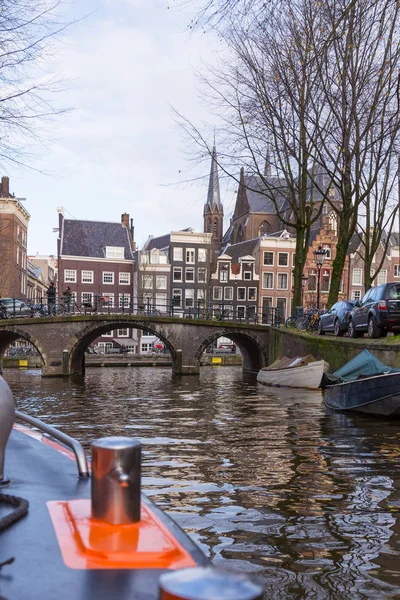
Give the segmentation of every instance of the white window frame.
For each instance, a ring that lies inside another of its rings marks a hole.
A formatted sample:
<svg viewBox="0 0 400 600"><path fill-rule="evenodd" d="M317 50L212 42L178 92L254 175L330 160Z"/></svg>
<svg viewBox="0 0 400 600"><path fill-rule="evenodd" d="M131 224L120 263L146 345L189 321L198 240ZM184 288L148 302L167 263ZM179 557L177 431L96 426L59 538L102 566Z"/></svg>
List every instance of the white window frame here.
<svg viewBox="0 0 400 600"><path fill-rule="evenodd" d="M105 309L114 307L114 293L109 293L111 294L105 293L103 293L102 296L104 298L108 298L108 300L104 300L103 305L102 303L102 308L106 308Z"/></svg>
<svg viewBox="0 0 400 600"><path fill-rule="evenodd" d="M186 267L185 270L185 282L191 282L189 283L195 282L195 267ZM192 279L188 278L188 273L191 273L193 278Z"/></svg>
<svg viewBox="0 0 400 600"><path fill-rule="evenodd" d="M195 304L195 292L194 288L189 288L191 289L185 289L185 308L193 308Z"/></svg>
<svg viewBox="0 0 400 600"><path fill-rule="evenodd" d="M197 277L198 277L197 282L200 283L206 283L207 281L207 268L205 267L200 267L198 268ZM204 277L201 276L204 274Z"/></svg>
<svg viewBox="0 0 400 600"><path fill-rule="evenodd" d="M167 301L167 294L165 293L156 293L155 296L155 306L157 310L162 311L166 311L168 310Z"/></svg>
<svg viewBox="0 0 400 600"><path fill-rule="evenodd" d="M222 286L214 286L213 289L213 300L222 300L223 298L223 290Z"/></svg>
<svg viewBox="0 0 400 600"><path fill-rule="evenodd" d="M91 304L93 307L93 292L81 292L81 300L82 304Z"/></svg>
<svg viewBox="0 0 400 600"><path fill-rule="evenodd" d="M269 267L274 266L275 253L272 251L264 251L263 256L263 266L265 266ZM265 258L266 254L272 254L272 264L265 263Z"/></svg>
<svg viewBox="0 0 400 600"><path fill-rule="evenodd" d="M205 248L199 248L198 251L198 262L207 262L207 249Z"/></svg>
<svg viewBox="0 0 400 600"><path fill-rule="evenodd" d="M114 337L114 332L113 330L109 332L107 332L102 334L102 337Z"/></svg>
<svg viewBox="0 0 400 600"><path fill-rule="evenodd" d="M114 285L114 272L107 271L103 271L102 274L102 281L103 285ZM108 276L111 275L111 281L105 281L105 276Z"/></svg>
<svg viewBox="0 0 400 600"><path fill-rule="evenodd" d="M247 297L248 301L257 301L257 287L248 287L247 290ZM250 290L254 290L254 298L252 299L250 299Z"/></svg>
<svg viewBox="0 0 400 600"><path fill-rule="evenodd" d="M246 316L246 306L240 305L238 305L236 309L236 314L238 318L245 318ZM243 314L241 315L238 314L242 311L243 311Z"/></svg>
<svg viewBox="0 0 400 600"><path fill-rule="evenodd" d="M173 282L177 282L182 283L183 281L183 271L182 267L178 267L174 266L173 269ZM175 272L179 272L180 274L180 279L176 279L175 276Z"/></svg>
<svg viewBox="0 0 400 600"><path fill-rule="evenodd" d="M361 290L352 290L352 300L357 301L361 301Z"/></svg>
<svg viewBox="0 0 400 600"><path fill-rule="evenodd" d="M182 289L174 288L172 291L172 298L175 299L175 297L179 297L180 299L180 303L178 304L173 304L174 308L181 308L182 306Z"/></svg>
<svg viewBox="0 0 400 600"><path fill-rule="evenodd" d="M130 307L131 295L129 294L124 294L119 294L118 301L118 307L120 308L125 307L123 308L128 308Z"/></svg>
<svg viewBox="0 0 400 600"><path fill-rule="evenodd" d="M380 270L377 276L377 285L386 284L387 282L387 271L385 268L384 270Z"/></svg>
<svg viewBox="0 0 400 600"><path fill-rule="evenodd" d="M277 290L287 290L288 288L289 282L288 273L278 272L277 275ZM286 287L280 287L279 284L279 278L281 275L283 279L284 278L286 277Z"/></svg>
<svg viewBox="0 0 400 600"><path fill-rule="evenodd" d="M120 259L124 259L125 257L124 247L105 246L105 257L108 258Z"/></svg>
<svg viewBox="0 0 400 600"><path fill-rule="evenodd" d="M117 337L121 337L121 338L125 337L129 337L129 330L128 328L124 328L122 329L118 329L117 334L118 334Z"/></svg>
<svg viewBox="0 0 400 600"><path fill-rule="evenodd" d="M151 275L142 275L142 287L143 291L146 291L153 290L153 276Z"/></svg>
<svg viewBox="0 0 400 600"><path fill-rule="evenodd" d="M237 300L240 301L246 301L246 287L238 287L237 290ZM239 298L239 290L244 290L244 296L243 298Z"/></svg>
<svg viewBox="0 0 400 600"><path fill-rule="evenodd" d="M252 280L252 272L250 271L244 271L243 274L243 280L250 281Z"/></svg>
<svg viewBox="0 0 400 600"><path fill-rule="evenodd" d="M195 248L186 248L185 253L185 259L186 264L195 264ZM193 260L191 260L189 259L193 258Z"/></svg>
<svg viewBox="0 0 400 600"><path fill-rule="evenodd" d="M227 269L225 268L221 269L220 270L219 277L219 281L223 283L224 283L228 282L229 278L229 273Z"/></svg>
<svg viewBox="0 0 400 600"><path fill-rule="evenodd" d="M173 261L183 261L183 248L181 247L173 247Z"/></svg>
<svg viewBox="0 0 400 600"><path fill-rule="evenodd" d="M353 268L352 277L352 285L355 286L362 286L362 284L363 276L362 278L363 273L363 269L361 268ZM358 276L359 274L359 281L357 277L356 276L355 278L356 272Z"/></svg>
<svg viewBox="0 0 400 600"><path fill-rule="evenodd" d="M400 264L394 264L394 277L400 277Z"/></svg>
<svg viewBox="0 0 400 600"><path fill-rule="evenodd" d="M289 265L289 253L287 252L278 252L278 266L281 267L288 267ZM281 264L280 261L280 257L282 256L286 256L286 264Z"/></svg>
<svg viewBox="0 0 400 600"><path fill-rule="evenodd" d="M81 273L81 283L84 284L93 284L94 282L94 271L84 270L82 270Z"/></svg>
<svg viewBox="0 0 400 600"><path fill-rule="evenodd" d="M64 283L76 283L77 277L76 278L77 272L77 271L73 269L64 269Z"/></svg>
<svg viewBox="0 0 400 600"><path fill-rule="evenodd" d="M263 272L262 275L262 289L274 289L274 272ZM271 275L272 277L272 283L271 287L268 287L264 285L264 276L266 276L267 275Z"/></svg>
<svg viewBox="0 0 400 600"><path fill-rule="evenodd" d="M232 286L228 286L224 288L224 300L227 300L232 301L233 299L233 288ZM228 295L228 291L230 292Z"/></svg>
<svg viewBox="0 0 400 600"><path fill-rule="evenodd" d="M157 275L156 278L156 290L166 290L167 288L167 276L165 275Z"/></svg>
<svg viewBox="0 0 400 600"><path fill-rule="evenodd" d="M131 281L131 274L128 272L119 272L119 285L130 285Z"/></svg>

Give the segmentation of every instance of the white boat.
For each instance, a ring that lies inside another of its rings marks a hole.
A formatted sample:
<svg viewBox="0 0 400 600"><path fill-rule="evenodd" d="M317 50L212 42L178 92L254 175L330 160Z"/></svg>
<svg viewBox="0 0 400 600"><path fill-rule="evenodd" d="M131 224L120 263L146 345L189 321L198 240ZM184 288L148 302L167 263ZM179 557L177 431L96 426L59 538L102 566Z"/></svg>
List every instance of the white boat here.
<svg viewBox="0 0 400 600"><path fill-rule="evenodd" d="M260 370L257 376L258 382L267 385L299 388L312 389L317 389L320 385L323 373L329 371L329 364L323 360L317 360L311 355L306 355L308 356L291 358L285 357L276 361L269 366Z"/></svg>

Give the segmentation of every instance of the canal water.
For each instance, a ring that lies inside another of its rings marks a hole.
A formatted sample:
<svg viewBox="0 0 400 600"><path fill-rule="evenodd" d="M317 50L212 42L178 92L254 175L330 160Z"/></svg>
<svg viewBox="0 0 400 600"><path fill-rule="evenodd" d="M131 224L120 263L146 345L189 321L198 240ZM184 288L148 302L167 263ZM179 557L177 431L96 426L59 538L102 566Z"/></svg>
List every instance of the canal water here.
<svg viewBox="0 0 400 600"><path fill-rule="evenodd" d="M14 392L18 409L53 424L89 445L91 440L100 436L121 434L139 437L144 447L144 490L187 531L216 565L258 574L265 579L266 599L331 599L400 598L400 422L328 413L323 406L320 392L267 388L244 376L238 367L207 367L202 369L200 377L173 379L170 369L146 368L88 369L85 381L71 382L60 379L41 379L39 371L6 370L4 375Z"/></svg>

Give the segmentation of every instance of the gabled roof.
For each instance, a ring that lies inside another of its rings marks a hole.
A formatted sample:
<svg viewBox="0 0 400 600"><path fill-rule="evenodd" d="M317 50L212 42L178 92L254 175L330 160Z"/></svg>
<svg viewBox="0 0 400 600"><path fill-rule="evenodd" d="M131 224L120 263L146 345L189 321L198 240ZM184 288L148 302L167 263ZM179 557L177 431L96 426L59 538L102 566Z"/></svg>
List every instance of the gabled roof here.
<svg viewBox="0 0 400 600"><path fill-rule="evenodd" d="M162 250L167 250L170 244L170 234L165 234L165 235L153 238L148 242L145 249L148 251L155 249Z"/></svg>
<svg viewBox="0 0 400 600"><path fill-rule="evenodd" d="M224 251L224 253L232 257L232 262L235 263L239 262L239 258L249 256L253 256L257 248L259 242L259 238L254 238L256 239L249 240L228 246Z"/></svg>
<svg viewBox="0 0 400 600"><path fill-rule="evenodd" d="M74 220L64 219L60 253L61 255L97 258L105 258L105 247L107 246L124 248L124 258L129 260L133 259L133 255L128 230L125 226L120 223Z"/></svg>
<svg viewBox="0 0 400 600"><path fill-rule="evenodd" d="M251 212L255 213L276 214L275 204L270 198L272 194L277 201L279 210L282 211L289 207L283 192L285 186L283 181L276 177L266 177L269 185L267 187L259 175L244 175L244 183L246 187L246 192L247 198Z"/></svg>

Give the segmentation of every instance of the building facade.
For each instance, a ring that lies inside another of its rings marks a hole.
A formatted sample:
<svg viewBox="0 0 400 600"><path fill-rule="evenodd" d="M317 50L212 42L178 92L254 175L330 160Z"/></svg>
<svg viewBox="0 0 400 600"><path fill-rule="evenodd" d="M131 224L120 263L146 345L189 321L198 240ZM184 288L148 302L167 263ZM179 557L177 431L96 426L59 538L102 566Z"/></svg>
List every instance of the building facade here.
<svg viewBox="0 0 400 600"><path fill-rule="evenodd" d="M27 239L30 216L28 212L24 207L22 201L11 194L9 190L9 177L2 177L0 189L0 254L1 258L0 265L0 297L27 298L27 278L28 274L27 265Z"/></svg>

